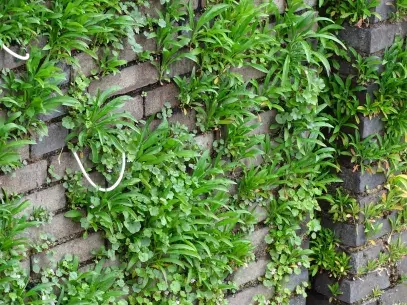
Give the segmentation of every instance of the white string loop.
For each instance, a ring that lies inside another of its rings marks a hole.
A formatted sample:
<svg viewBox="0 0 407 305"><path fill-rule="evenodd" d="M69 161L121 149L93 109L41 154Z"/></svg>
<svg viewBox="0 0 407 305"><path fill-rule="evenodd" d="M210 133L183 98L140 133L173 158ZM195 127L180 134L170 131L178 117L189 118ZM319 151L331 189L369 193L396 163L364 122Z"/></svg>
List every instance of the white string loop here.
<svg viewBox="0 0 407 305"><path fill-rule="evenodd" d="M16 58L22 60L28 60L30 56L28 52L26 55L22 56L16 53L7 47L8 46L3 45L3 49L11 55Z"/></svg>
<svg viewBox="0 0 407 305"><path fill-rule="evenodd" d="M99 191L104 192L109 192L115 189L120 183L123 178L125 170L126 156L124 152L122 154L122 165L119 177L115 183L111 186L108 188L102 188L95 184L89 176L83 166L76 152L72 151L73 154L84 176L91 185Z"/></svg>

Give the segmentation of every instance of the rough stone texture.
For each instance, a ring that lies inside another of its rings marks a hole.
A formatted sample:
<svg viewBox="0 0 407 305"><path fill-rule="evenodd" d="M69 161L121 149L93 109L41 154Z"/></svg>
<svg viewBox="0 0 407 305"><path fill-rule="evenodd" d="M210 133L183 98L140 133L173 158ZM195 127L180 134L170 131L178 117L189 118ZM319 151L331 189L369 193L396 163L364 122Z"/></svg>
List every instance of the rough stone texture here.
<svg viewBox="0 0 407 305"><path fill-rule="evenodd" d="M343 187L355 193L362 193L367 190L371 190L382 184L386 182L386 176L382 173L371 174L366 171L363 174L359 171L355 172L351 169L342 166L341 170L340 177L344 182Z"/></svg>
<svg viewBox="0 0 407 305"><path fill-rule="evenodd" d="M203 150L212 150L212 145L214 140L214 136L213 133L205 133L207 134L202 134L195 137L195 139L199 147Z"/></svg>
<svg viewBox="0 0 407 305"><path fill-rule="evenodd" d="M124 39L123 46L123 50L120 51L119 58L122 59L127 60L125 61L130 62L136 60L137 60L138 56L137 55L133 50L127 39ZM156 44L155 39L148 39L142 34L136 34L135 37L136 42L143 47L143 51L155 51L156 49Z"/></svg>
<svg viewBox="0 0 407 305"><path fill-rule="evenodd" d="M264 275L266 270L267 265L269 262L269 260L262 258L254 262L249 263L246 267L242 268L239 269L233 276L232 280L239 286L258 279L260 277Z"/></svg>
<svg viewBox="0 0 407 305"><path fill-rule="evenodd" d="M250 134L268 134L270 131L270 124L275 123L276 111L274 110L268 110L270 111L263 112L259 114L257 118L253 119L250 123L251 124L256 123L260 123L261 125L252 131Z"/></svg>
<svg viewBox="0 0 407 305"><path fill-rule="evenodd" d="M29 276L30 274L31 268L30 264L30 260L29 259L25 259L25 260L20 262L21 269L22 268L25 272L25 274Z"/></svg>
<svg viewBox="0 0 407 305"><path fill-rule="evenodd" d="M79 238L75 239L63 244L57 246L51 249L54 253L52 257L56 261L60 260L67 254L77 255L81 263L82 262L90 259L93 257L91 253L92 250L97 249L104 245L104 240L100 234L90 234L87 239ZM50 260L46 253L40 253L32 256L31 258L33 264L34 259L38 259L38 263L40 267L46 267L50 262Z"/></svg>
<svg viewBox="0 0 407 305"><path fill-rule="evenodd" d="M360 116L360 120L359 129L360 135L363 139L373 134L377 134L383 131L384 127L384 124L381 118L381 116L377 116L372 118L364 117Z"/></svg>
<svg viewBox="0 0 407 305"><path fill-rule="evenodd" d="M31 203L33 207L42 207L48 210L53 213L66 207L66 203L65 190L62 185L55 185L55 186L33 193L24 198Z"/></svg>
<svg viewBox="0 0 407 305"><path fill-rule="evenodd" d="M169 102L172 108L179 106L179 101L177 97L179 93L179 90L175 84L171 83L167 85L161 86L151 91L147 92L145 107L145 116L149 116L156 113L160 112L163 107L165 103Z"/></svg>
<svg viewBox="0 0 407 305"><path fill-rule="evenodd" d="M57 108L57 109L52 112L48 114L42 114L38 116L39 119L43 121L47 122L55 118L57 118L61 116L66 114L67 112L67 111L66 107L62 106L61 106Z"/></svg>
<svg viewBox="0 0 407 305"><path fill-rule="evenodd" d="M265 207L261 206L260 206L257 204L251 212L254 214L257 219L258 224L259 223L265 221L267 219L268 213Z"/></svg>
<svg viewBox="0 0 407 305"><path fill-rule="evenodd" d="M158 73L155 67L149 62L145 62L137 65L128 67L124 69L115 75L109 75L101 79L92 81L89 87L89 92L94 95L99 88L102 91L114 86L120 86L122 89L116 92L116 94L123 94L154 83L158 81Z"/></svg>
<svg viewBox="0 0 407 305"><path fill-rule="evenodd" d="M170 66L170 72L168 76L171 77L173 77L186 74L191 72L195 64L194 62L186 58L177 61Z"/></svg>
<svg viewBox="0 0 407 305"><path fill-rule="evenodd" d="M380 19L375 16L371 16L370 21L371 23L375 23L385 21L389 19L396 10L395 0L380 0L380 4L374 9L374 12L378 13L380 15Z"/></svg>
<svg viewBox="0 0 407 305"><path fill-rule="evenodd" d="M68 130L62 127L62 123L53 123L48 126L48 136L42 138L42 140L31 146L31 157L36 158L42 155L61 148L65 146L65 139L68 134Z"/></svg>
<svg viewBox="0 0 407 305"><path fill-rule="evenodd" d="M371 294L374 288L385 289L390 286L389 276L387 270L381 270L380 272L378 271L370 273L360 278L352 279L344 279L340 281L339 288L343 294L336 297L338 299L347 303L352 303L357 302L361 300L367 296ZM316 276L314 288L316 291L326 296L332 296L328 287L331 284L337 280L331 278L325 273Z"/></svg>
<svg viewBox="0 0 407 305"><path fill-rule="evenodd" d="M254 297L259 294L265 295L266 297L271 298L274 292L270 289L263 286L264 285L259 285L257 286L248 288L240 292L239 292L232 296L227 298L229 305L247 305L252 304L253 297Z"/></svg>
<svg viewBox="0 0 407 305"><path fill-rule="evenodd" d="M250 80L253 79L257 79L261 78L265 76L265 73L258 70L252 67L248 66L244 66L242 67L238 67L240 68L235 67L231 69L231 72L237 73L242 75L245 82Z"/></svg>
<svg viewBox="0 0 407 305"><path fill-rule="evenodd" d="M125 102L125 104L123 108L122 109L129 112L134 118L138 120L142 119L144 115L143 110L143 98L139 95L136 96Z"/></svg>
<svg viewBox="0 0 407 305"><path fill-rule="evenodd" d="M386 190L379 190L381 191L376 191L366 195L365 194L359 195L356 196L356 199L360 207L364 207L366 205L377 203L378 203L387 192Z"/></svg>
<svg viewBox="0 0 407 305"><path fill-rule="evenodd" d="M194 110L189 110L189 111L186 115L182 112L177 112L172 115L168 120L171 123L179 122L181 124L187 126L187 127L191 132L194 128L195 130L196 122L196 114Z"/></svg>
<svg viewBox="0 0 407 305"><path fill-rule="evenodd" d="M290 301L289 305L306 305L306 299L304 297L300 296L295 296L297 297L292 298Z"/></svg>
<svg viewBox="0 0 407 305"><path fill-rule="evenodd" d="M37 162L18 169L12 174L3 176L0 176L0 187L5 188L9 192L19 193L23 193L33 189L35 189L45 184L47 175L47 162L44 160L42 160Z"/></svg>
<svg viewBox="0 0 407 305"><path fill-rule="evenodd" d="M52 181L56 181L60 179L64 176L66 169L70 169L73 171L78 171L80 170L78 165L76 161L71 152L64 152L61 154L59 154L51 157L50 167L54 168L53 169L53 173L59 176L59 178L57 177L52 177ZM91 162L86 158L87 154L82 155L81 153L78 153L83 165L84 165L85 169L91 167Z"/></svg>
<svg viewBox="0 0 407 305"><path fill-rule="evenodd" d="M365 244L370 240L374 240L379 238L391 232L391 224L388 218L379 219L375 222L378 226L382 223L382 227L375 235L367 235L364 231L364 225L358 224L339 223L335 223L331 220L326 217L322 217L322 225L333 230L336 236L341 240L341 244L352 247L357 247L361 246ZM388 216L394 220L395 214Z"/></svg>
<svg viewBox="0 0 407 305"><path fill-rule="evenodd" d="M269 231L269 227L266 227L259 229L250 234L247 238L250 240L255 250L254 250L256 257L264 257L266 254L266 245L264 241L264 239L267 235Z"/></svg>
<svg viewBox="0 0 407 305"><path fill-rule="evenodd" d="M96 61L89 55L85 53L80 53L74 56L76 57L73 57L77 60L80 67L80 71L87 77L88 77L92 74L91 72L92 70L96 70L98 69ZM77 68L74 68L74 74L76 69Z"/></svg>
<svg viewBox="0 0 407 305"><path fill-rule="evenodd" d="M48 235L52 235L57 241L61 239L83 231L81 227L80 223L74 222L69 218L65 218L63 214L59 214L54 216L51 223L38 227L33 227L27 230L27 237L35 242L40 240L40 233L44 233Z"/></svg>
<svg viewBox="0 0 407 305"><path fill-rule="evenodd" d="M400 260L400 261L396 263L396 269L398 274L401 275L407 275L407 257L404 258Z"/></svg>
<svg viewBox="0 0 407 305"><path fill-rule="evenodd" d="M377 240L376 245L371 246L359 251L351 253L347 253L350 255L350 265L351 267L349 271L352 274L357 274L359 269L366 266L368 262L368 261L377 259L379 255L383 250L384 252L384 246L382 241L378 241Z"/></svg>
<svg viewBox="0 0 407 305"><path fill-rule="evenodd" d="M287 277L286 279L287 281L283 286L291 291L294 291L296 287L300 285L304 282L308 282L308 269L303 268L300 274L293 274Z"/></svg>
<svg viewBox="0 0 407 305"><path fill-rule="evenodd" d="M392 305L396 304L403 303L403 304L407 302L407 285L406 283L402 283L386 291L381 297L379 303L379 305Z"/></svg>
<svg viewBox="0 0 407 305"><path fill-rule="evenodd" d="M404 22L400 23L393 24L389 23L383 23L377 24L367 28L360 28L353 26L346 25L344 29L339 33L339 37L348 45L363 53L371 54L383 50L392 45L393 42L396 35L404 35L406 30Z"/></svg>
<svg viewBox="0 0 407 305"><path fill-rule="evenodd" d="M30 158L29 145L24 145L23 147L18 150L19 155L20 153L21 160L26 160Z"/></svg>

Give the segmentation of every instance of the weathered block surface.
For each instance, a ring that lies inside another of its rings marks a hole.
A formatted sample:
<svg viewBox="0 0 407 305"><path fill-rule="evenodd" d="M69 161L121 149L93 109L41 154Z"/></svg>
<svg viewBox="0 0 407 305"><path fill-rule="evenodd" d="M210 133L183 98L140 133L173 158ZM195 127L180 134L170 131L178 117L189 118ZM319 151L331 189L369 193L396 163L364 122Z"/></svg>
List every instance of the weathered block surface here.
<svg viewBox="0 0 407 305"><path fill-rule="evenodd" d="M65 146L65 139L68 134L68 130L63 127L61 123L53 123L48 126L48 136L42 138L42 140L37 142L37 144L31 146L31 157L36 158L44 154L51 152L55 150L60 149Z"/></svg>
<svg viewBox="0 0 407 305"><path fill-rule="evenodd" d="M342 166L341 170L340 177L344 182L343 187L355 193L362 193L367 190L371 190L382 184L386 182L386 176L382 173L371 174L366 171L363 173L359 171L353 172L353 170Z"/></svg>
<svg viewBox="0 0 407 305"><path fill-rule="evenodd" d="M125 111L128 111L134 118L138 120L142 119L144 115L143 104L143 98L139 95L136 96L125 102L125 104L123 108L121 108Z"/></svg>
<svg viewBox="0 0 407 305"><path fill-rule="evenodd" d="M248 264L247 267L241 268L233 275L233 281L239 286L243 285L243 284L256 280L260 277L264 275L266 270L267 265L269 262L269 260L262 258L261 258L256 261Z"/></svg>
<svg viewBox="0 0 407 305"><path fill-rule="evenodd" d="M52 249L53 253L52 260L58 261L62 259L66 254L70 254L78 256L78 257L81 262L89 260L93 257L91 253L92 250L97 249L104 245L104 240L100 234L90 234L87 239L80 238L72 240L66 243L57 246ZM40 267L46 267L50 262L50 258L44 253L39 253L31 257L33 263L33 259L38 259L38 263Z"/></svg>
<svg viewBox="0 0 407 305"><path fill-rule="evenodd" d="M149 116L156 113L160 112L166 102L170 103L172 108L179 106L179 101L177 97L179 93L179 90L175 84L171 83L167 85L161 86L151 91L147 92L145 107L145 116Z"/></svg>
<svg viewBox="0 0 407 305"><path fill-rule="evenodd" d="M372 260L376 260L381 252L384 251L384 246L382 241L377 241L375 245L366 248L362 250L356 252L348 253L350 256L350 265L351 267L349 271L352 274L357 274L360 269L366 266L369 261Z"/></svg>
<svg viewBox="0 0 407 305"><path fill-rule="evenodd" d="M55 212L62 209L66 207L66 203L65 190L62 185L55 185L55 186L33 193L25 197L31 203L33 207L41 207L45 208L51 212Z"/></svg>
<svg viewBox="0 0 407 305"><path fill-rule="evenodd" d="M390 286L390 282L388 272L387 270L381 270L380 272L378 271L370 273L360 278L352 279L344 279L340 281L339 289L343 293L335 298L345 302L349 304L359 301L371 294L374 288L385 289ZM324 274L320 274L316 277L314 289L318 292L326 296L332 296L332 295L327 285L330 285L337 281L329 277L325 272Z"/></svg>
<svg viewBox="0 0 407 305"><path fill-rule="evenodd" d="M341 240L341 244L352 247L357 247L361 246L365 244L370 240L375 240L391 232L391 224L388 218L378 219L375 224L378 226L382 226L380 230L374 234L370 233L371 234L365 234L365 226L361 224L335 223L330 219L326 217L322 217L322 222L323 226L329 228L334 231L335 235ZM396 214L393 214L388 217L394 218Z"/></svg>
<svg viewBox="0 0 407 305"><path fill-rule="evenodd" d="M404 36L406 32L405 25L405 21L404 22L394 24L390 23L383 23L377 24L367 28L361 28L354 26L345 26L344 30L340 31L339 36L347 45L352 47L361 52L369 54L384 50L386 48L392 45L393 42L396 35L400 35Z"/></svg>
<svg viewBox="0 0 407 305"><path fill-rule="evenodd" d="M37 162L18 169L12 174L3 176L0 176L0 186L6 189L7 191L17 193L23 193L28 191L39 187L46 183L47 171L47 162L44 160L42 160Z"/></svg>
<svg viewBox="0 0 407 305"><path fill-rule="evenodd" d="M257 286L248 288L240 292L239 292L232 296L227 298L229 305L247 305L252 304L253 298L257 295L261 294L267 296L265 297L271 298L274 292L270 289L263 286L264 285L259 285Z"/></svg>
<svg viewBox="0 0 407 305"><path fill-rule="evenodd" d="M147 62L132 66L128 67L122 70L118 74L114 75L109 75L101 79L92 81L88 89L91 94L95 94L98 89L102 91L114 86L118 86L121 87L121 90L117 91L116 94L123 94L154 83L158 81L158 73L156 69L151 63Z"/></svg>
<svg viewBox="0 0 407 305"><path fill-rule="evenodd" d="M74 222L70 218L65 218L63 214L59 214L54 216L51 223L38 227L34 227L30 228L27 232L27 237L36 242L40 240L40 236L43 232L48 235L51 235L57 240L79 233L84 230L81 227L80 223Z"/></svg>
<svg viewBox="0 0 407 305"><path fill-rule="evenodd" d="M386 291L380 298L379 305L392 305L399 304L403 303L403 304L407 302L407 285L404 283L402 283Z"/></svg>

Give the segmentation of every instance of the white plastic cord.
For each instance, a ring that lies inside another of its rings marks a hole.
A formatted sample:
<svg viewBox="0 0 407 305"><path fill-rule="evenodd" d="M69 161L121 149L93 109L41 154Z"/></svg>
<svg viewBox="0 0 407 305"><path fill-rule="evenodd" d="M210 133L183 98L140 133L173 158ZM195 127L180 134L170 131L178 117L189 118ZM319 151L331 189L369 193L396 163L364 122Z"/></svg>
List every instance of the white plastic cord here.
<svg viewBox="0 0 407 305"><path fill-rule="evenodd" d="M4 45L3 44L3 49L11 55L21 60L28 60L30 56L28 52L25 56L22 56L14 52L10 49Z"/></svg>
<svg viewBox="0 0 407 305"><path fill-rule="evenodd" d="M73 154L84 176L91 185L99 191L105 192L109 192L115 189L120 183L123 178L125 170L126 156L124 152L122 154L122 165L120 174L118 179L113 185L108 188L102 188L95 184L91 179L85 170L76 152L72 151Z"/></svg>

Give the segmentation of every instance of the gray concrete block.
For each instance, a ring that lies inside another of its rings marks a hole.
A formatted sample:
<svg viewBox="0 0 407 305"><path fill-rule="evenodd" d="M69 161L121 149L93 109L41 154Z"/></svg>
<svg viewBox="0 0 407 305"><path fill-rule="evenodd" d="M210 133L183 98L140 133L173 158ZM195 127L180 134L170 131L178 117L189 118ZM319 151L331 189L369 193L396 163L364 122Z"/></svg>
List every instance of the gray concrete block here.
<svg viewBox="0 0 407 305"><path fill-rule="evenodd" d="M267 236L269 232L269 228L268 227L264 227L253 232L246 237L251 241L251 242L254 248L254 252L256 257L265 257L267 252L267 245L264 240L266 236Z"/></svg>
<svg viewBox="0 0 407 305"><path fill-rule="evenodd" d="M30 158L29 145L25 145L19 149L18 152L20 155L21 160L26 160Z"/></svg>
<svg viewBox="0 0 407 305"><path fill-rule="evenodd" d="M71 152L64 152L62 153L51 157L50 167L51 165L53 168L53 172L60 177L59 179L52 177L52 181L56 181L60 179L64 176L66 169L70 169L73 171L79 171L80 169L76 161ZM87 157L88 155L86 151L85 154L78 153L83 165L84 165L85 169L89 168L93 165L92 164Z"/></svg>
<svg viewBox="0 0 407 305"><path fill-rule="evenodd" d="M252 67L248 66L244 66L242 67L234 67L230 69L230 72L235 73L241 74L245 82L252 80L258 79L264 77L265 77L265 73L258 70Z"/></svg>
<svg viewBox="0 0 407 305"><path fill-rule="evenodd" d="M53 123L48 126L48 136L42 138L42 140L31 146L31 157L36 158L50 152L63 148L65 145L65 139L68 134L68 130L62 127L62 123Z"/></svg>
<svg viewBox="0 0 407 305"><path fill-rule="evenodd" d="M137 120L138 120L142 119L144 115L143 104L143 98L139 95L136 96L131 98L130 100L126 101L124 106L122 109L122 110L127 111Z"/></svg>
<svg viewBox="0 0 407 305"><path fill-rule="evenodd" d="M67 254L77 255L81 263L90 259L94 256L91 254L92 250L98 249L104 245L104 241L102 237L99 233L89 235L87 239L80 238L72 240L66 243L61 244L51 249L52 251L52 259L57 262L61 260ZM34 260L38 260L38 265L41 267L47 267L50 263L50 258L45 252L31 256L31 261L33 265Z"/></svg>
<svg viewBox="0 0 407 305"><path fill-rule="evenodd" d="M306 298L305 298L302 296L297 296L293 297L290 301L289 305L306 305Z"/></svg>
<svg viewBox="0 0 407 305"><path fill-rule="evenodd" d="M363 207L367 205L372 204L378 203L387 192L386 190L380 190L376 191L371 192L373 193L365 194L360 194L356 196L356 199L360 207Z"/></svg>
<svg viewBox="0 0 407 305"><path fill-rule="evenodd" d="M360 224L339 223L335 223L330 219L326 217L322 217L322 225L333 230L335 234L340 240L342 245L353 247L357 247L361 246L365 244L370 240L375 240L391 232L391 224L388 218L377 219L375 224L383 227L375 234L366 234L364 225ZM387 217L392 218L396 217L395 213Z"/></svg>
<svg viewBox="0 0 407 305"><path fill-rule="evenodd" d="M266 208L257 204L256 204L253 210L251 211L252 213L256 218L258 223L262 222L266 220L268 216L268 212Z"/></svg>
<svg viewBox="0 0 407 305"><path fill-rule="evenodd" d="M388 47L392 45L396 34L400 34L403 30L403 27L399 24L384 23L380 23L367 28L361 28L353 26L345 25L344 29L339 33L339 38L343 40L346 44L352 47L361 52L365 53L370 54L381 51Z"/></svg>
<svg viewBox="0 0 407 305"><path fill-rule="evenodd" d="M290 276L286 276L285 280L286 282L283 286L291 291L294 291L296 287L300 285L304 282L308 282L308 269L302 268L301 273L297 275L298 274L291 274Z"/></svg>
<svg viewBox="0 0 407 305"><path fill-rule="evenodd" d="M26 275L29 276L30 274L31 269L30 262L29 258L22 260L21 262L20 260L20 265Z"/></svg>
<svg viewBox="0 0 407 305"><path fill-rule="evenodd" d="M341 167L341 173L339 174L340 178L344 181L343 186L346 189L351 191L356 194L365 192L365 191L373 189L380 185L384 184L386 181L386 177L384 173L379 173L371 174L366 171L363 173L360 171L353 172L353 170L345 167Z"/></svg>
<svg viewBox="0 0 407 305"><path fill-rule="evenodd" d="M48 235L52 235L55 239L57 241L75 234L82 232L83 230L81 227L80 223L74 222L70 218L65 218L63 214L59 214L54 216L51 223L38 227L32 227L28 229L25 233L27 237L31 240L36 243L40 241L40 236L43 232Z"/></svg>
<svg viewBox="0 0 407 305"><path fill-rule="evenodd" d="M59 210L64 209L66 206L65 188L61 185L55 185L55 186L33 193L24 198L31 203L33 207L41 207L45 208L51 212L54 213Z"/></svg>
<svg viewBox="0 0 407 305"><path fill-rule="evenodd" d="M273 296L274 292L272 289L264 287L263 285L259 285L257 286L248 288L242 291L237 293L234 295L227 298L229 305L245 305L254 304L253 302L253 298L258 295L263 295L267 297L267 298L271 298Z"/></svg>
<svg viewBox="0 0 407 305"><path fill-rule="evenodd" d="M384 292L382 296L380 298L379 305L393 305L403 303L403 304L407 302L407 285L406 283L402 283Z"/></svg>
<svg viewBox="0 0 407 305"><path fill-rule="evenodd" d="M257 118L254 119L249 122L249 126L250 125L258 123L261 124L261 125L248 134L250 135L265 134L271 133L270 132L270 125L276 122L275 120L276 114L277 114L275 110L268 110L270 111L263 112L259 114L258 114Z"/></svg>
<svg viewBox="0 0 407 305"><path fill-rule="evenodd" d="M169 119L168 117L168 122L173 123L177 122L183 125L187 126L188 130L191 131L195 129L196 127L196 114L194 110L190 110L185 114L182 112L177 112L173 114Z"/></svg>
<svg viewBox="0 0 407 305"><path fill-rule="evenodd" d="M177 61L170 66L170 71L168 76L172 78L173 77L186 74L191 72L193 69L195 65L195 64L193 61L186 58L180 59L182 60Z"/></svg>
<svg viewBox="0 0 407 305"><path fill-rule="evenodd" d="M359 116L360 119L359 128L360 135L362 139L366 138L371 135L381 133L384 129L384 123L381 116L376 116L371 118L362 116Z"/></svg>
<svg viewBox="0 0 407 305"><path fill-rule="evenodd" d="M407 256L396 263L396 268L397 272L400 276L403 275L407 275ZM407 299L406 300L407 302Z"/></svg>
<svg viewBox="0 0 407 305"><path fill-rule="evenodd" d="M130 44L129 43L127 38L125 38L123 42L123 50L121 50L119 54L119 58L122 59L126 60L127 62L131 62L137 60L138 58L137 53L134 52ZM143 47L143 51L155 51L157 47L155 39L148 39L142 34L136 34L135 37L136 42Z"/></svg>
<svg viewBox="0 0 407 305"><path fill-rule="evenodd" d="M19 193L23 193L37 188L41 186L46 183L47 171L47 163L45 160L41 160L41 161L27 165L27 166L17 169L14 173L8 175L0 176L0 187L5 188L7 192Z"/></svg>
<svg viewBox="0 0 407 305"><path fill-rule="evenodd" d="M97 71L98 67L96 62L94 58L93 58L89 55L85 53L80 53L74 56L74 57L78 62L80 68L74 67L74 70L79 70L87 77L91 76L92 75L91 71L93 70ZM76 74L76 71L74 71L74 74Z"/></svg>
<svg viewBox="0 0 407 305"><path fill-rule="evenodd" d="M67 108L64 106L59 106L59 107L50 113L48 114L42 114L38 116L39 119L43 121L47 122L55 118L57 118L66 114L67 112Z"/></svg>
<svg viewBox="0 0 407 305"><path fill-rule="evenodd" d="M391 18L392 14L396 12L396 9L395 0L380 0L380 4L375 8L374 7L373 12L375 12L379 14L381 18L377 18L376 16L372 16L370 19L370 23L376 23L385 21Z"/></svg>
<svg viewBox="0 0 407 305"><path fill-rule="evenodd" d="M214 137L213 133L207 133L196 136L195 139L197 144L203 151L208 150L212 151L213 140L214 142Z"/></svg>
<svg viewBox="0 0 407 305"><path fill-rule="evenodd" d="M115 93L118 94L123 94L143 87L154 83L158 81L158 73L155 67L149 62L143 63L125 68L115 75L109 75L98 80L92 81L88 89L91 94L95 94L98 89L103 91L114 86L118 86L123 88Z"/></svg>
<svg viewBox="0 0 407 305"><path fill-rule="evenodd" d="M365 248L359 251L355 252L347 253L350 257L350 263L351 269L350 267L349 273L353 274L357 274L360 269L366 266L369 261L378 259L380 253L384 251L385 250L384 245L382 241L377 241L375 245Z"/></svg>
<svg viewBox="0 0 407 305"><path fill-rule="evenodd" d="M180 103L178 99L179 90L175 84L171 83L170 84L164 85L152 90L152 91L147 92L145 107L145 116L149 116L156 113L160 112L164 105L164 104L168 102L172 108L178 107Z"/></svg>
<svg viewBox="0 0 407 305"><path fill-rule="evenodd" d="M232 278L233 281L239 286L258 279L258 278L263 276L265 274L267 265L269 263L269 259L261 258L256 261L250 263L245 267L243 267L237 270L234 274Z"/></svg>
<svg viewBox="0 0 407 305"><path fill-rule="evenodd" d="M349 279L344 279L339 282L339 288L342 294L336 297L337 299L350 304L356 302L360 301L372 293L373 289L377 288L381 289L385 289L390 286L390 282L388 272L388 270L381 270L380 272L378 271L370 273L364 276L359 278ZM338 280L330 278L327 273L323 273L316 276L314 290L326 296L332 296L328 287L328 285L335 283Z"/></svg>

